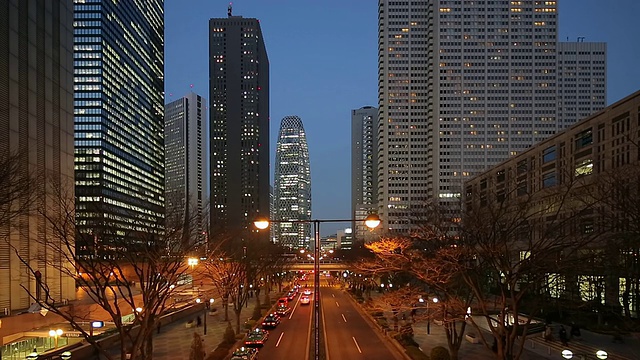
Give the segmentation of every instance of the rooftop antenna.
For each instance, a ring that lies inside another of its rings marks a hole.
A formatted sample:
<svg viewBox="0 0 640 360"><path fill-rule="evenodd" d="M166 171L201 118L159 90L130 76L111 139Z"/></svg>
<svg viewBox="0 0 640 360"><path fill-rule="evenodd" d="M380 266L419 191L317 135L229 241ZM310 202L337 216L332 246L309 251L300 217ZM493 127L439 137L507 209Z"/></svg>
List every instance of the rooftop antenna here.
<svg viewBox="0 0 640 360"><path fill-rule="evenodd" d="M231 17L232 15L232 2L230 2L228 6L228 17Z"/></svg>

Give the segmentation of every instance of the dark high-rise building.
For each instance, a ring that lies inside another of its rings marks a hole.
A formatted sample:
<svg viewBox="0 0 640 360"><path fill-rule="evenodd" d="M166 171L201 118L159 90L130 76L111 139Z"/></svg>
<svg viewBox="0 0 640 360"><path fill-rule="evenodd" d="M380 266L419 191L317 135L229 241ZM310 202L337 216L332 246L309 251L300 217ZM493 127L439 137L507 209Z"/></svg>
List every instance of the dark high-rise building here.
<svg viewBox="0 0 640 360"><path fill-rule="evenodd" d="M352 222L353 238L360 240L371 240L371 232L361 220L366 218L369 214L377 212L377 138L376 134L378 114L378 107L366 106L351 112L351 196L352 218L357 221Z"/></svg>
<svg viewBox="0 0 640 360"><path fill-rule="evenodd" d="M2 164L0 190L0 306L6 312L27 308L34 302L27 291L38 296L36 275L38 271L52 301L59 302L68 299L75 299L75 279L68 275L74 265L67 261L71 253L50 252L53 249L66 250L46 219L63 217L65 209L71 212L73 204L73 27L72 19L73 5L72 0L40 1L9 0L0 2L0 160ZM25 184L28 188L17 189L19 194L25 191L38 196L32 205L33 213L15 215L10 212L27 204L24 198L11 199L18 184ZM27 184L12 180L32 173L40 176L39 181Z"/></svg>
<svg viewBox="0 0 640 360"><path fill-rule="evenodd" d="M86 0L74 4L75 142L75 170L77 203L77 221L79 225L78 253L85 256L118 251L113 241L142 236L161 234L164 214L164 152L163 148L164 74L164 20L163 0L129 1Z"/></svg>
<svg viewBox="0 0 640 360"><path fill-rule="evenodd" d="M274 232L274 241L290 249L303 249L310 248L311 228L311 182L309 153L308 146L302 120L297 116L287 116L282 119L276 151L274 198L274 206L273 219L280 221L292 220L297 221L308 221L304 223L280 222L272 225Z"/></svg>
<svg viewBox="0 0 640 360"><path fill-rule="evenodd" d="M192 92L185 96L166 105L165 110L165 205L167 226L184 224L184 238L190 244L201 244L206 238L205 223L206 203L208 199L208 183L207 179L208 169L207 141L208 133L207 128L206 99Z"/></svg>
<svg viewBox="0 0 640 360"><path fill-rule="evenodd" d="M254 18L245 18L228 14L229 18L214 18L209 21L210 128L210 158L211 186L210 214L211 240L223 234L231 234L243 237L253 230L252 223L257 216L268 217L270 208L269 177L269 63L259 21ZM266 240L269 232L264 231L259 234Z"/></svg>

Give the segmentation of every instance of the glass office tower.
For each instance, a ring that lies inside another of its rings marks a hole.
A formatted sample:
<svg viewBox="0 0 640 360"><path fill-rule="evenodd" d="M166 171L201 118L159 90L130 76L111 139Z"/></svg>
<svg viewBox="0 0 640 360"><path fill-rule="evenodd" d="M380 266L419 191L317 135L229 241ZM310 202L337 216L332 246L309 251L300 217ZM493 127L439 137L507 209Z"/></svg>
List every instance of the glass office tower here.
<svg viewBox="0 0 640 360"><path fill-rule="evenodd" d="M309 153L306 137L302 121L298 116L287 116L282 119L276 151L274 199L274 210L273 219L280 221L295 220L311 221L311 183ZM295 223L281 222L272 225L275 241L284 246L291 249L302 249L309 248L311 235L310 222L302 223Z"/></svg>
<svg viewBox="0 0 640 360"><path fill-rule="evenodd" d="M163 151L164 29L163 0L150 0L141 2L102 0L86 0L74 4L75 144L75 169L77 204L78 241L77 248L79 255L90 256L113 253L121 250L117 242L130 238L140 239L161 234L164 214L164 155Z"/></svg>

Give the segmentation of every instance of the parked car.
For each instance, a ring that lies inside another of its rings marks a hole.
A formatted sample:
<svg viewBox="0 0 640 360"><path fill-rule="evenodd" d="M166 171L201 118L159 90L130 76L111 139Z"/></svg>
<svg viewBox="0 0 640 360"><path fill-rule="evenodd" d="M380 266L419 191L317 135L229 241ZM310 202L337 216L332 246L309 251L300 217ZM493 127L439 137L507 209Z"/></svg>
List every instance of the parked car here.
<svg viewBox="0 0 640 360"><path fill-rule="evenodd" d="M265 344L263 343L268 339L269 333L266 329L255 328L247 334L245 341L245 347L261 347Z"/></svg>

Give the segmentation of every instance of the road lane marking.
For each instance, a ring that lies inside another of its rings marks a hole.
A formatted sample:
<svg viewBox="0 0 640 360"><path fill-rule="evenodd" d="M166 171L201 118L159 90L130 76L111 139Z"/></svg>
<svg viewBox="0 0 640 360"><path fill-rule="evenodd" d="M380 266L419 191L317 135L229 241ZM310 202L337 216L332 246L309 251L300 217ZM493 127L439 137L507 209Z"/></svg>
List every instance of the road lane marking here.
<svg viewBox="0 0 640 360"><path fill-rule="evenodd" d="M339 304L336 300L336 306L339 307L341 306Z"/></svg>
<svg viewBox="0 0 640 360"><path fill-rule="evenodd" d="M363 353L362 352L359 346L357 341L356 341L355 337L352 337L353 340L359 352L359 353Z"/></svg>
<svg viewBox="0 0 640 360"><path fill-rule="evenodd" d="M282 338L284 334L284 333L283 331L280 335L276 344L275 347L278 347Z"/></svg>
<svg viewBox="0 0 640 360"><path fill-rule="evenodd" d="M346 318L345 318L344 314L341 314L342 317L345 323L347 322Z"/></svg>
<svg viewBox="0 0 640 360"><path fill-rule="evenodd" d="M333 298L334 297L335 299L335 294L331 294Z"/></svg>
<svg viewBox="0 0 640 360"><path fill-rule="evenodd" d="M291 312L290 317L289 315L288 319L291 319L293 315L299 304L299 299L295 301L295 303L294 307Z"/></svg>

